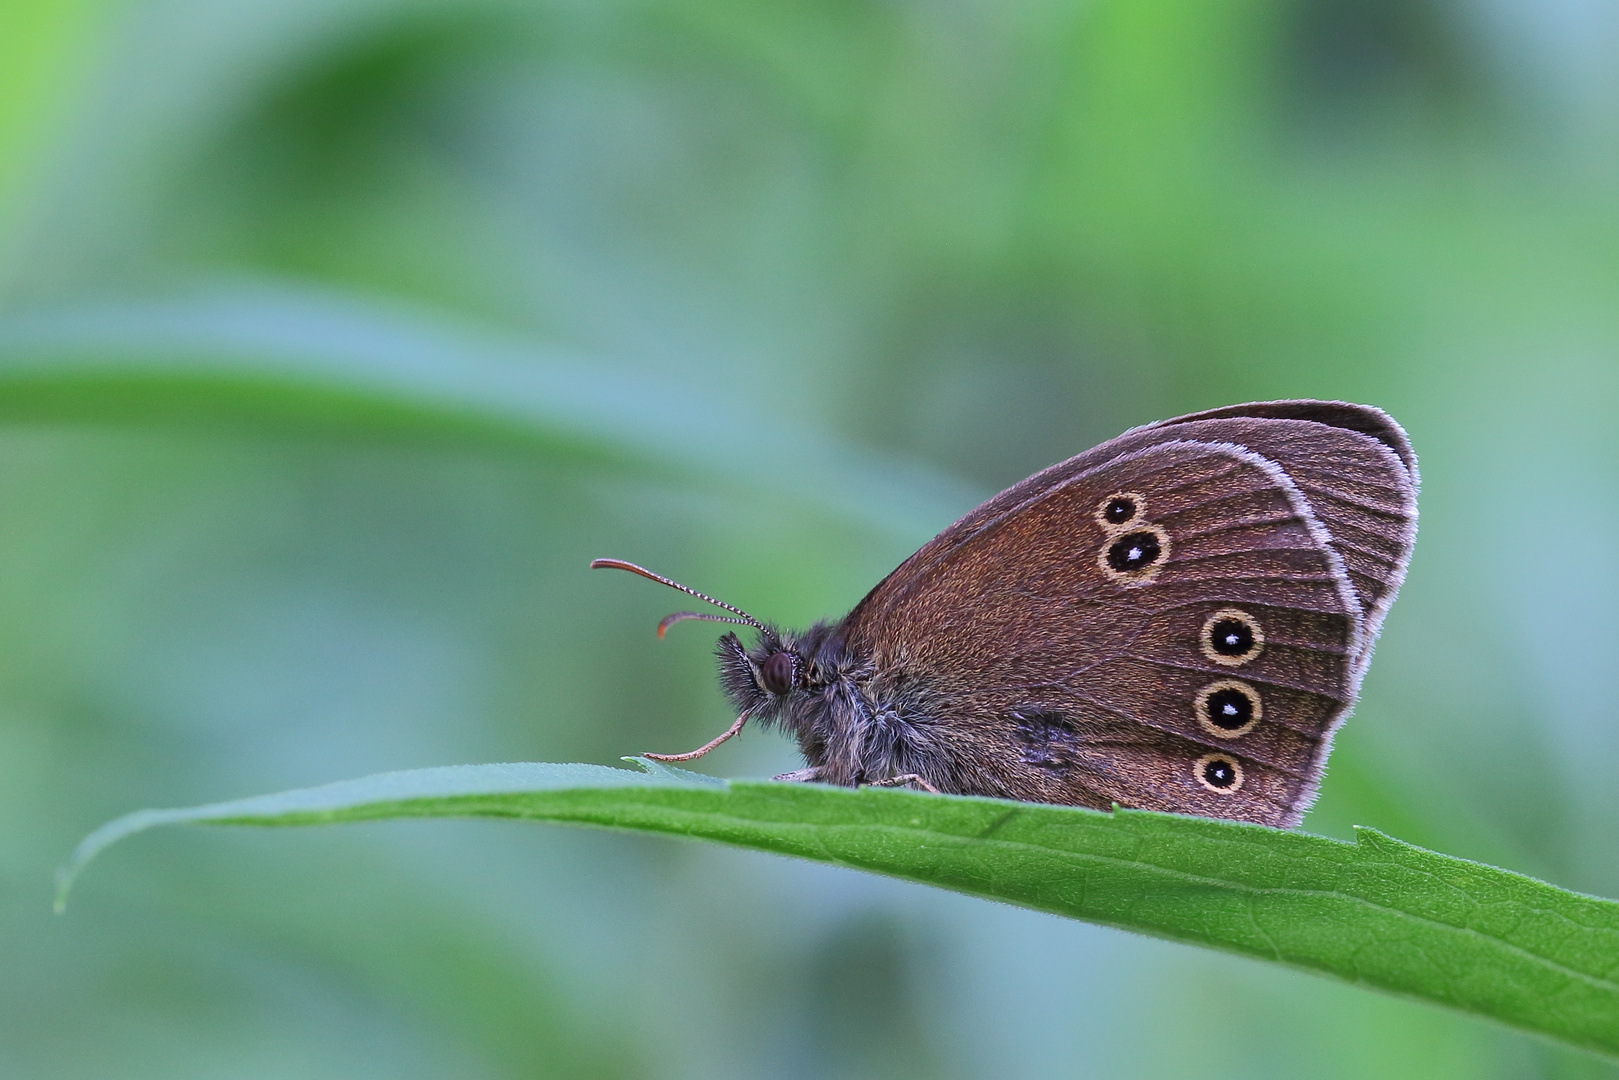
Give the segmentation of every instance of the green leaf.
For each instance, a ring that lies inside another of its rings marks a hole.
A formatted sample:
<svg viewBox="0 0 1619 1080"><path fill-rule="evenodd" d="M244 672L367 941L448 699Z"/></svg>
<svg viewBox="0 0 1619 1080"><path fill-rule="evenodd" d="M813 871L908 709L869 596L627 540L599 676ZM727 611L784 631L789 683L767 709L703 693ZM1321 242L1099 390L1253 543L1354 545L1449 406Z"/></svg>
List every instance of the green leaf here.
<svg viewBox="0 0 1619 1080"><path fill-rule="evenodd" d="M717 396L699 398L647 371L573 355L405 308L319 291L253 283L160 301L75 307L0 320L0 422L87 421L332 433L344 439L367 433L543 450L548 455L629 464L641 475L677 475L781 494L780 461L793 462L792 493L847 517L906 537L927 536L977 502L980 494L925 468L847 449L837 442L778 422L765 431L746 427L756 410ZM749 449L766 441L770 455Z"/></svg>
<svg viewBox="0 0 1619 1080"><path fill-rule="evenodd" d="M1576 894L1515 873L1417 848L1372 830L1360 829L1355 843L1252 825L1129 810L1108 812L988 799L774 782L720 781L640 760L644 773L590 765L506 764L407 771L197 808L139 811L103 826L84 840L59 875L59 909L76 874L107 844L153 825L184 822L249 825L296 825L428 816L524 818L689 836L862 869L1079 919L1252 956L1439 1003L1593 1050L1619 1052L1619 902Z"/></svg>

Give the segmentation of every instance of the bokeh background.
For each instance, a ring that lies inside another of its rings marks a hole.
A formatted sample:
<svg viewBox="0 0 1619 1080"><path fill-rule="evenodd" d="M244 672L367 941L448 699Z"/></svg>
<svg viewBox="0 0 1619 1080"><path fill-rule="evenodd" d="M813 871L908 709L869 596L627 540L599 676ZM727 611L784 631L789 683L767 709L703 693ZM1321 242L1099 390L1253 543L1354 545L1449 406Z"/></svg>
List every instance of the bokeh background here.
<svg viewBox="0 0 1619 1080"><path fill-rule="evenodd" d="M1353 823L1604 895L1619 895L1619 437L1619 7L1560 0L3 0L0 20L0 1075L102 1078L1610 1077L1614 1067L1471 1019L1259 964L816 865L662 839L493 822L421 822L296 831L178 830L124 844L91 869L65 919L50 916L51 869L84 831L129 808L204 802L407 767L501 760L593 760L698 745L731 720L712 680L712 627L651 628L680 598L629 576L587 573L591 556L629 557L787 624L841 613L911 550L986 494L1139 422L1247 399L1316 396L1378 403L1408 426L1423 461L1423 528L1411 574L1306 829L1345 837ZM753 733L705 761L719 775L765 775L795 764L785 741Z"/></svg>

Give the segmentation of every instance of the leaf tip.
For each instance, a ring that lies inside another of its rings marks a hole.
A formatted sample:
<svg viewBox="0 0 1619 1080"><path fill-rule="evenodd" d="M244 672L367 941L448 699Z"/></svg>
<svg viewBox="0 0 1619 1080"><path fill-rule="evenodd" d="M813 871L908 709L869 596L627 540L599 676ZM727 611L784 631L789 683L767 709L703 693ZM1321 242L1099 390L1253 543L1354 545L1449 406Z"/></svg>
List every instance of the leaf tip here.
<svg viewBox="0 0 1619 1080"><path fill-rule="evenodd" d="M97 828L80 841L64 864L55 873L56 891L53 909L57 914L65 913L68 895L76 879L88 863L103 849L130 834L144 830L154 825L174 821L183 821L196 816L194 811L141 810L117 818Z"/></svg>

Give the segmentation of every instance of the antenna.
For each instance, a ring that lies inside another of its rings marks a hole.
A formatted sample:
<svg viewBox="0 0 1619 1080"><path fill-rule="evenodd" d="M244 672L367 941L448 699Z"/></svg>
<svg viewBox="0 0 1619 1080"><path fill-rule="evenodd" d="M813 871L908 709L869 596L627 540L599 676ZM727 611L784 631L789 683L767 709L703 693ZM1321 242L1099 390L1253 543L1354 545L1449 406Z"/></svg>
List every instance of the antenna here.
<svg viewBox="0 0 1619 1080"><path fill-rule="evenodd" d="M677 612L666 617L658 623L657 633L661 639L667 628L680 621L696 620L747 625L763 631L765 627L744 611L670 579L623 560L604 558L592 560L590 568L613 568L631 572L683 592L735 614L738 618L727 617L695 612Z"/></svg>

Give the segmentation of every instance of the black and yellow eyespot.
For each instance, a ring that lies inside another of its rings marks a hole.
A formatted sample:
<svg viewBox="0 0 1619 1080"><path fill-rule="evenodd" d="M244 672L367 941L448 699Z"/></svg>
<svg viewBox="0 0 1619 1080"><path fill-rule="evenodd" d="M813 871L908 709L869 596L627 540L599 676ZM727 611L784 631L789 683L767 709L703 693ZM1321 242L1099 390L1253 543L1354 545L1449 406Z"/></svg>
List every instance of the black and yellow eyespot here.
<svg viewBox="0 0 1619 1080"><path fill-rule="evenodd" d="M1239 763L1231 756L1219 753L1202 756L1193 766L1194 776L1203 787L1216 794L1225 795L1233 794L1242 788L1244 780L1244 773Z"/></svg>
<svg viewBox="0 0 1619 1080"><path fill-rule="evenodd" d="M1205 621L1200 636L1200 646L1203 653L1209 660L1224 666L1240 666L1257 658L1264 649L1265 637L1260 621L1239 608L1229 607L1218 610Z"/></svg>
<svg viewBox="0 0 1619 1080"><path fill-rule="evenodd" d="M1122 491L1113 494L1102 500L1098 505L1095 512L1095 520L1105 529L1112 531L1128 526L1139 519L1145 514L1146 502L1142 496L1134 492Z"/></svg>
<svg viewBox="0 0 1619 1080"><path fill-rule="evenodd" d="M1260 693L1250 684L1237 680L1222 680L1203 687L1198 693L1194 701L1195 712L1200 726L1208 733L1221 738L1237 738L1251 731L1263 717L1263 707Z"/></svg>
<svg viewBox="0 0 1619 1080"><path fill-rule="evenodd" d="M1098 563L1105 574L1116 583L1130 585L1143 584L1157 574L1170 556L1170 543L1168 533L1159 526L1147 524L1134 527L1114 534L1103 544L1098 556Z"/></svg>

